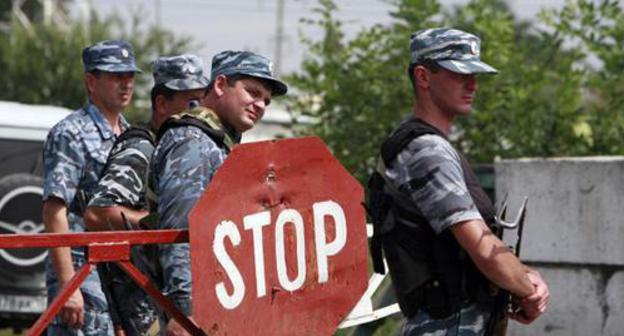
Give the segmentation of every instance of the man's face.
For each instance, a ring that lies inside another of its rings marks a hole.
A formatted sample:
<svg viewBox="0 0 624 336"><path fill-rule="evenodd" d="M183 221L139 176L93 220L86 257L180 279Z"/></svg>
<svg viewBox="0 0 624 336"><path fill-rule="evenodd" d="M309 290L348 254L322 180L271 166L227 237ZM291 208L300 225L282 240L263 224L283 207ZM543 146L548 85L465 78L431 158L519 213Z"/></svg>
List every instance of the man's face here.
<svg viewBox="0 0 624 336"><path fill-rule="evenodd" d="M429 88L430 95L433 102L442 112L451 116L464 115L468 115L472 108L472 104L478 87L475 75L468 75L460 74L441 68L437 71L433 72L427 69L430 75Z"/></svg>
<svg viewBox="0 0 624 336"><path fill-rule="evenodd" d="M189 108L190 101L195 100L201 101L205 94L206 90L204 89L196 89L192 90L176 91L171 97L167 98L163 95L159 95L156 97L155 104L153 107L155 111L152 118L155 126L159 127L167 118L173 114L184 111Z"/></svg>
<svg viewBox="0 0 624 336"><path fill-rule="evenodd" d="M217 108L217 112L222 119L240 133L250 129L263 117L266 107L271 103L272 93L269 86L261 80L253 78L245 78L236 81L232 85L228 84L226 80L219 81L219 88L214 88L221 92L220 102Z"/></svg>
<svg viewBox="0 0 624 336"><path fill-rule="evenodd" d="M121 112L124 108L128 106L132 98L134 85L134 72L129 72L119 73L101 72L96 75L89 73L87 75L87 85L91 96L91 100L95 103L98 108L103 109L109 112Z"/></svg>

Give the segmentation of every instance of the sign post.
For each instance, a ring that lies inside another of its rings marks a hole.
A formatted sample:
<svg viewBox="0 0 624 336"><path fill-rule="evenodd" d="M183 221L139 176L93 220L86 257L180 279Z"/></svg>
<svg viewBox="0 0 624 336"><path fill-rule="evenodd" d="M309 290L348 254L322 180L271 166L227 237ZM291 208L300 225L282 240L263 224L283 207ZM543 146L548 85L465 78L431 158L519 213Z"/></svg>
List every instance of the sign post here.
<svg viewBox="0 0 624 336"><path fill-rule="evenodd" d="M366 220L363 206L364 194L362 187L331 154L321 140L315 137L239 145L231 154L216 174L190 215L190 235L193 282L193 318L207 334L302 335L332 335L338 325L354 306L368 286Z"/></svg>

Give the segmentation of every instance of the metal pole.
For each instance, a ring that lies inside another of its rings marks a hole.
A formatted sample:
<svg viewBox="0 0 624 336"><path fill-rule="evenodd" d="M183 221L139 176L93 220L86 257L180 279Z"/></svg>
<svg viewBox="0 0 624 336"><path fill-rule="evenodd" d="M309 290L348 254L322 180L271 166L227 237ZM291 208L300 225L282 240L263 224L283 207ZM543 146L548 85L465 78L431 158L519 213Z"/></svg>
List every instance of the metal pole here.
<svg viewBox="0 0 624 336"><path fill-rule="evenodd" d="M279 76L281 72L282 58L282 53L284 38L283 26L284 16L284 0L277 0L277 11L276 22L275 45L273 62L274 64L274 72L275 76Z"/></svg>

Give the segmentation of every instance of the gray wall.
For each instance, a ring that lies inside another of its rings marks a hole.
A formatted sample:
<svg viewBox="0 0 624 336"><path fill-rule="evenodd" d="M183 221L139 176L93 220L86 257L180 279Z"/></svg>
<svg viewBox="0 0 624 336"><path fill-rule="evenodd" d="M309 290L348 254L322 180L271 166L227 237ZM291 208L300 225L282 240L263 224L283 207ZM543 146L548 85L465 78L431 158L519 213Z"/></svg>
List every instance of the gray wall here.
<svg viewBox="0 0 624 336"><path fill-rule="evenodd" d="M511 323L508 334L513 336L528 335L586 336L591 335L624 335L624 157L589 157L585 158L535 159L502 160L495 164L497 200L508 192L509 209L508 213L512 218L523 196L528 196L529 200L521 251L521 259L539 270L548 282L551 294L551 302L548 312L530 326ZM512 231L504 237L511 245L515 244L516 233Z"/></svg>

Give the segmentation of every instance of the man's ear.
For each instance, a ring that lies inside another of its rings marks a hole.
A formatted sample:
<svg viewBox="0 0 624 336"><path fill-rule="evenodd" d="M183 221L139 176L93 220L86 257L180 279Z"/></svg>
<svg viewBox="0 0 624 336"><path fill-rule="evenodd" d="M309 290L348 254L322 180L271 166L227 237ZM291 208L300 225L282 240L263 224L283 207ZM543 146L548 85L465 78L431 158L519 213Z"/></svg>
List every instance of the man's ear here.
<svg viewBox="0 0 624 336"><path fill-rule="evenodd" d="M154 100L154 111L157 115L162 117L166 114L166 110L167 106L166 105L167 101L166 97L161 94L157 95Z"/></svg>
<svg viewBox="0 0 624 336"><path fill-rule="evenodd" d="M415 86L425 88L429 88L430 73L424 66L420 65L414 67L413 71L413 75Z"/></svg>
<svg viewBox="0 0 624 336"><path fill-rule="evenodd" d="M213 89L214 91L217 96L217 97L221 97L224 93L225 91L225 87L229 85L227 82L227 77L224 75L220 75L214 80Z"/></svg>
<svg viewBox="0 0 624 336"><path fill-rule="evenodd" d="M95 91L95 87L96 79L97 79L95 75L89 72L86 72L85 75L85 82L87 89L88 94L90 95Z"/></svg>

